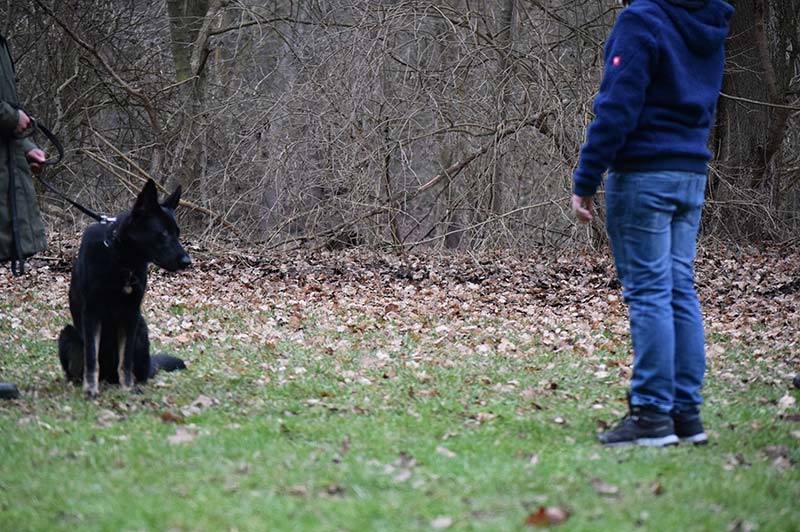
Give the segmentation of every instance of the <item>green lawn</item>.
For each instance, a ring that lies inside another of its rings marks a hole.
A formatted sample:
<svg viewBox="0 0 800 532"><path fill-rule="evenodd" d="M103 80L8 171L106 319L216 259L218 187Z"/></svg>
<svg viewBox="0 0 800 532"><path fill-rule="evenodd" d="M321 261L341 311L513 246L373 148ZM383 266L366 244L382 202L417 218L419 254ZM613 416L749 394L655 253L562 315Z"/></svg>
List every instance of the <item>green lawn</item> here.
<svg viewBox="0 0 800 532"><path fill-rule="evenodd" d="M159 375L136 396L108 387L97 401L84 401L79 389L62 382L53 339L67 318L65 273L41 272L24 281L0 278L0 378L18 383L23 399L0 403L0 530L307 530L312 531L531 530L525 519L544 506L567 510L569 518L554 527L565 530L797 530L800 526L800 396L781 375L796 368L797 358L784 347L773 353L759 332L739 341L709 315L711 351L703 414L711 444L700 447L602 449L594 440L598 427L621 416L628 368L624 312L612 289L600 290L590 309L553 302L499 280L497 284L396 278L362 269L351 275L313 268L304 275L235 273L204 264L183 276L155 275L145 311L157 347L187 359L188 371Z"/></svg>

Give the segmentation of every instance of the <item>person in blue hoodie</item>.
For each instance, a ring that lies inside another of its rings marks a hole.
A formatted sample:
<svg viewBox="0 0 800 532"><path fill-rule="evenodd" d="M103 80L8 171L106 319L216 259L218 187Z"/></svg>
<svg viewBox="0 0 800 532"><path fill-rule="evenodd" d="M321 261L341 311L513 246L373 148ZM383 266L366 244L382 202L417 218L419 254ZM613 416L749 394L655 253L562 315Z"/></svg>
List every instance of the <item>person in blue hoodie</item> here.
<svg viewBox="0 0 800 532"><path fill-rule="evenodd" d="M597 436L604 445L641 444L655 446L673 445L684 439L698 444L707 442L699 411L705 367L704 336L700 306L694 286L694 260L710 150L706 145L722 80L725 40L733 8L722 0L633 0L620 13L608 37L604 52L604 70L599 91L593 102L594 117L587 131L573 178L572 211L583 224L593 219L592 201L605 173L606 224L615 264L629 311L633 356L633 373L630 385L628 413L617 425Z"/></svg>

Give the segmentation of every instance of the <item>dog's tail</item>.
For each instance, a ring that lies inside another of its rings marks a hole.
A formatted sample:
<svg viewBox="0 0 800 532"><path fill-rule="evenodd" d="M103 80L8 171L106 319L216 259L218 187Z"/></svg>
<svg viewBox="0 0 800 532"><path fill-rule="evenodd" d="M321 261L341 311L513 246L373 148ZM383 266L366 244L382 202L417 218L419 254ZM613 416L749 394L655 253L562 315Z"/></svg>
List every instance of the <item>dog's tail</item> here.
<svg viewBox="0 0 800 532"><path fill-rule="evenodd" d="M163 353L158 353L160 354L151 355L150 360L150 365L149 378L152 378L160 370L169 372L186 369L186 366L183 360L177 357Z"/></svg>
<svg viewBox="0 0 800 532"><path fill-rule="evenodd" d="M66 377L70 381L76 384L80 384L82 380L83 368L83 342L81 337L77 330L71 325L67 325L62 330L58 339L58 352L60 361Z"/></svg>

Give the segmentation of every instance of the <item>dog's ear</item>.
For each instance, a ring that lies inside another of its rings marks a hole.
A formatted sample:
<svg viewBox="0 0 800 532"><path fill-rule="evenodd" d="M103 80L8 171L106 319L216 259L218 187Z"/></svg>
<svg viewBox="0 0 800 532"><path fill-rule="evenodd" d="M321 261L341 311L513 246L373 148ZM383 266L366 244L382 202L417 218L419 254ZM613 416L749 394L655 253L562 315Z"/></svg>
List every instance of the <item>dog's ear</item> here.
<svg viewBox="0 0 800 532"><path fill-rule="evenodd" d="M182 190L182 186L178 185L174 192L166 199L161 203L162 207L175 211L174 210L178 207L181 196Z"/></svg>
<svg viewBox="0 0 800 532"><path fill-rule="evenodd" d="M144 187L137 197L131 212L134 216L139 213L144 212L158 205L157 190L154 181L149 178Z"/></svg>

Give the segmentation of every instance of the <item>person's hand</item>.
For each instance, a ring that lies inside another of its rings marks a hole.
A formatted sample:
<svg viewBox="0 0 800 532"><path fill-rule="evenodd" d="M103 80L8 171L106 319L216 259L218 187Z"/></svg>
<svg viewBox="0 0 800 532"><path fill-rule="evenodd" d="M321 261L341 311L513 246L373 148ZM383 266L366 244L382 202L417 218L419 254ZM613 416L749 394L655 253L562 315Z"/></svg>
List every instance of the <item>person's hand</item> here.
<svg viewBox="0 0 800 532"><path fill-rule="evenodd" d="M28 128L30 124L30 118L23 110L19 109L18 112L18 125L15 131L16 133L21 134L25 132Z"/></svg>
<svg viewBox="0 0 800 532"><path fill-rule="evenodd" d="M42 165L46 160L46 155L44 151L38 148L36 148L31 150L26 153L26 157L30 165L32 171L36 173L40 173L42 169Z"/></svg>
<svg viewBox="0 0 800 532"><path fill-rule="evenodd" d="M571 207L574 214L580 223L587 223L591 221L593 217L593 196L579 196L575 194L572 194L571 199Z"/></svg>

